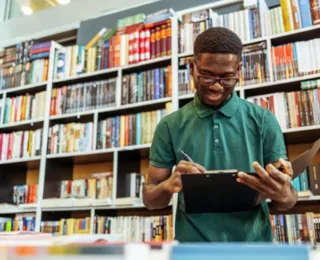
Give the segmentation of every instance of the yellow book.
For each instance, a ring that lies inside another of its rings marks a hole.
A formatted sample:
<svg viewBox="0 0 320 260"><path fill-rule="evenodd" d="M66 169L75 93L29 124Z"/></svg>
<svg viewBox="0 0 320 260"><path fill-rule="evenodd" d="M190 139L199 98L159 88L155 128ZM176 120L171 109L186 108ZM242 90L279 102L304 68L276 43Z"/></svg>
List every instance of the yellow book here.
<svg viewBox="0 0 320 260"><path fill-rule="evenodd" d="M126 132L125 125L125 116L123 115L121 116L120 117L120 147L126 146L125 145L125 130Z"/></svg>
<svg viewBox="0 0 320 260"><path fill-rule="evenodd" d="M280 2L282 13L283 20L284 26L284 30L286 31L290 31L294 29L293 19L292 14L292 10L291 1L289 0L280 0Z"/></svg>
<svg viewBox="0 0 320 260"><path fill-rule="evenodd" d="M85 50L87 50L94 46L94 44L98 42L101 37L107 32L107 29L106 28L102 28L92 39L85 47Z"/></svg>

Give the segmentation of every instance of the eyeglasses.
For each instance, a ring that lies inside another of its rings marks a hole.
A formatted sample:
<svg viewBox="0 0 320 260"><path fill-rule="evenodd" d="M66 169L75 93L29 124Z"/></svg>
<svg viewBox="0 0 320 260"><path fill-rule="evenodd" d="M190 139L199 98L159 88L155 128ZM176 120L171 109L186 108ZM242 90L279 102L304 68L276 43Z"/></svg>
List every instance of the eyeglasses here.
<svg viewBox="0 0 320 260"><path fill-rule="evenodd" d="M231 88L235 86L239 79L238 77L234 77L218 78L211 76L201 74L197 72L196 73L196 74L198 81L201 85L207 86L211 86L215 84L217 81L222 87L227 88ZM195 62L194 61L195 67L197 67Z"/></svg>

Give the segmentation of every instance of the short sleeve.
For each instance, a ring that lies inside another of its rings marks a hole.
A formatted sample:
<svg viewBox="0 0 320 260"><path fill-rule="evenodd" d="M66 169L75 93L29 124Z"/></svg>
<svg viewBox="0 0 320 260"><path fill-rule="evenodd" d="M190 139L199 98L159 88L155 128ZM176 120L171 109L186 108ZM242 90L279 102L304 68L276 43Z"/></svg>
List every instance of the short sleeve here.
<svg viewBox="0 0 320 260"><path fill-rule="evenodd" d="M287 155L286 148L282 131L277 119L271 111L268 109L264 117L263 124L262 134L263 140L263 152L264 164L266 165L273 162L277 161L281 158L287 160Z"/></svg>
<svg viewBox="0 0 320 260"><path fill-rule="evenodd" d="M176 161L169 129L167 122L163 119L162 119L157 126L155 131L154 134L152 143L150 151L150 164L156 167L161 168L170 168L170 169L174 166Z"/></svg>

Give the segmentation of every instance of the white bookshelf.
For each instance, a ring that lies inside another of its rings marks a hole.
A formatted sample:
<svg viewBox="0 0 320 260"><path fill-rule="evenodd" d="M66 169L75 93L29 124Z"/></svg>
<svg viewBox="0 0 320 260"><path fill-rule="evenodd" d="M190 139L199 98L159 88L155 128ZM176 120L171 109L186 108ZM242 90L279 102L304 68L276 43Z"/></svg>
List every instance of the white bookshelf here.
<svg viewBox="0 0 320 260"><path fill-rule="evenodd" d="M41 156L36 156L34 157L26 158L12 159L8 160L4 160L0 161L0 165L14 164L25 163L30 162L39 161L41 160Z"/></svg>
<svg viewBox="0 0 320 260"><path fill-rule="evenodd" d="M127 151L140 151L150 149L151 144L134 145L132 146L111 148L100 150L96 150L96 137L93 138L94 150L86 152L80 152L57 154L47 154L48 138L49 126L61 120L77 120L83 117L92 116L95 124L94 136L96 136L96 129L99 117L105 113L122 113L124 109L129 111L134 109L160 105L165 106L165 103L172 102L172 106L174 111L178 109L180 100L187 100L193 98L194 94L183 95L179 96L178 83L178 79L179 59L194 54L192 52L182 53L178 53L178 19L184 14L203 9L210 8L219 8L244 2L241 0L225 0L211 3L178 12L172 19L172 40L171 44L172 50L172 55L158 58L135 64L120 67L101 70L95 72L77 75L60 79L54 79L54 55L56 50L63 47L53 41L50 56L48 81L0 91L3 100L9 92L11 96L15 93L33 91L41 88L45 88L47 93L46 100L45 118L38 120L31 120L5 125L0 125L1 130L25 125L26 126L43 123L43 138L41 155L36 157L19 159L4 161L0 161L0 165L27 163L36 161L40 163L39 171L38 194L38 202L33 210L36 214L36 231L39 231L43 212L62 211L90 211L93 217L95 210L114 210L136 208L144 208L143 204L127 205L120 206L113 204L106 206L90 206L62 207L42 207L47 166L49 161L55 160L74 159L90 156L112 155L113 175L114 179L113 188L113 198L116 198L119 158L119 153ZM53 88L65 84L89 82L101 78L113 77L117 77L116 92L116 105L112 107L99 108L94 110L60 115L54 116L50 116L51 93ZM172 97L168 97L156 100L151 100L133 104L121 105L121 80L123 74L146 69L150 66L154 67L158 64L163 64L171 63L172 69ZM240 91L242 97L246 97L246 91L264 89L270 89L272 93L271 87L299 82L305 80L320 78L320 73L317 74L283 80L269 82L241 87L237 87L235 91ZM284 39L293 35L299 36L306 32L316 31L320 29L320 25L312 27L251 40L243 43L246 45L267 41L269 48L273 40L280 39ZM320 126L317 125L283 130L284 135L288 135L303 132L307 134L311 132L320 130ZM313 196L308 198L299 198L299 201L320 201L320 196ZM176 195L173 200L172 207L173 215L175 215ZM271 71L270 72L271 79L273 79ZM0 209L0 214L4 212Z"/></svg>
<svg viewBox="0 0 320 260"><path fill-rule="evenodd" d="M20 121L12 123L4 124L0 124L0 129L4 129L15 128L21 126L33 126L37 124L42 123L44 120L44 118L40 119L35 119Z"/></svg>
<svg viewBox="0 0 320 260"><path fill-rule="evenodd" d="M39 88L44 87L47 85L47 81L38 83L30 84L23 86L1 90L0 89L0 94L7 93L23 92L27 92L31 90L33 91Z"/></svg>
<svg viewBox="0 0 320 260"><path fill-rule="evenodd" d="M106 69L93 72L89 73L81 74L69 77L67 77L60 79L55 79L54 78L53 83L64 83L70 81L74 81L82 79L84 79L96 76L103 75L104 75L117 72L120 69L118 68L109 68L111 69Z"/></svg>

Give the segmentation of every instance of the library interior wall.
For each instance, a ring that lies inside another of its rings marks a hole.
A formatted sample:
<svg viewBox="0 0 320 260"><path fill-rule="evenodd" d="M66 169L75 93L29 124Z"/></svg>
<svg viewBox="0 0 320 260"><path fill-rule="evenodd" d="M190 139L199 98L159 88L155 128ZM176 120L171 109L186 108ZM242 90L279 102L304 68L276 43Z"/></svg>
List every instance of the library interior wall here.
<svg viewBox="0 0 320 260"><path fill-rule="evenodd" d="M7 46L21 40L22 41L29 38L40 38L46 36L73 29L78 28L80 21L100 16L112 11L124 8L128 8L155 0L126 0L116 1L94 0L89 1L87 0L78 0L76 1L72 1L69 5L59 6L34 13L33 15L20 17L2 22L1 15L0 18L0 46ZM3 3L1 2L7 2L4 0L0 0L0 8Z"/></svg>
<svg viewBox="0 0 320 260"><path fill-rule="evenodd" d="M124 11L111 14L95 18L81 22L78 32L77 39L77 44L83 45L87 44L102 27L106 26L110 28L116 27L118 20L124 17L130 16L139 13L144 13L146 14L151 13L167 8L172 8L175 12L198 6L218 1L220 0L200 0L196 1L192 0L162 0L155 2L151 3ZM227 13L239 10L239 7L243 4L238 4L227 7L223 7L223 11ZM276 6L280 5L280 0L266 0L269 7Z"/></svg>

